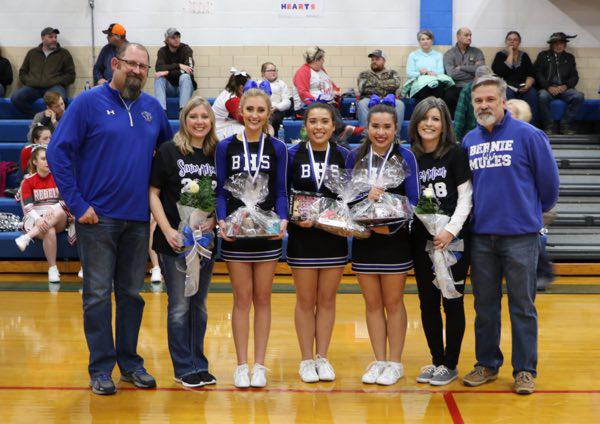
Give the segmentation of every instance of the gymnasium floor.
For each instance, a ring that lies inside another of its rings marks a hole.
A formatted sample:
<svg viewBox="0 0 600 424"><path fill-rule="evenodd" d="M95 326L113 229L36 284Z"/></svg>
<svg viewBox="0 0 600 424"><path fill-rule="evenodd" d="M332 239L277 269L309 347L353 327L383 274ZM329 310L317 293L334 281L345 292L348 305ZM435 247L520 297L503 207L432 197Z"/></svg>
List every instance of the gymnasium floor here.
<svg viewBox="0 0 600 424"><path fill-rule="evenodd" d="M419 318L418 301L411 279L405 299L409 320L405 351L403 358L406 374L395 387L362 386L360 380L364 367L373 359L363 314L363 301L350 277L346 277L343 292L338 297L338 312L329 358L336 370L337 380L332 383L307 384L300 382L297 372L299 354L293 323L294 296L288 279L280 276L273 300L273 322L266 365L269 369L269 384L265 390L238 390L231 385L235 358L229 318L231 296L221 277L208 297L209 323L206 339L206 353L219 384L205 389L191 390L174 383L166 336L167 294L144 293L146 306L138 351L145 357L147 369L157 378L159 389L151 391L141 391L126 383L119 384L116 396L102 397L91 394L87 386L87 350L84 338L79 283L71 276L57 295L46 292L42 276L5 274L0 279L0 423L208 422L213 423L353 423L414 422L437 423L600 423L600 331L598 327L600 299L598 278L564 277L550 292L539 295L537 301L540 325L537 392L530 396L517 396L511 392L510 337L506 299L503 304L503 327L502 346L506 362L497 381L478 388L467 388L457 381L440 389L418 384L414 380L421 366L430 362ZM473 314L472 295L466 295L467 328L459 368L461 375L469 371L474 363ZM116 369L113 375L117 382L119 374Z"/></svg>

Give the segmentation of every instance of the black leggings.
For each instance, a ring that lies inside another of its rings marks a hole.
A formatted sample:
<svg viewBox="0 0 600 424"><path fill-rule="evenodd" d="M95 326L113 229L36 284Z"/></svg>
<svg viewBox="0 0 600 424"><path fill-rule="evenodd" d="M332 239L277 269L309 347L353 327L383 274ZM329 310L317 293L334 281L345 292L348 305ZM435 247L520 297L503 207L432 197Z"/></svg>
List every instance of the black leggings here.
<svg viewBox="0 0 600 424"><path fill-rule="evenodd" d="M431 96L443 99L445 91L444 85L440 84L438 86L433 88L426 86L416 93L413 97L415 99L419 102L424 99Z"/></svg>
<svg viewBox="0 0 600 424"><path fill-rule="evenodd" d="M432 238L419 220L415 218L413 222L411 233L411 242L415 273L419 295L422 323L429 348L431 353L433 365L437 366L444 365L450 369L455 369L458 363L465 326L464 297L453 299L447 299L442 297L440 290L433 285L434 274L432 268L433 266L428 254L425 250L426 242ZM470 243L463 231L459 236L465 240L465 249L460 259L451 269L455 281L464 281L466 276L470 261ZM440 306L440 299L446 316L446 347L444 350L443 324ZM464 284L454 286L460 293L464 293Z"/></svg>

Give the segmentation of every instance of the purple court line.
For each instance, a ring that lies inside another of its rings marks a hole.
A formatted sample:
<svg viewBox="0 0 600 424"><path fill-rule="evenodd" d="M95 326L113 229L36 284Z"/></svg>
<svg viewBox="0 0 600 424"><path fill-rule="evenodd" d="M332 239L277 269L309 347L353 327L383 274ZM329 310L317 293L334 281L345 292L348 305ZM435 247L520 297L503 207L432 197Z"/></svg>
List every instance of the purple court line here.
<svg viewBox="0 0 600 424"><path fill-rule="evenodd" d="M225 388L211 388L207 387L199 388L168 387L164 388L148 389L140 389L133 387L119 387L118 391L141 391L186 392L261 392L284 393L327 394L434 394L450 395L459 394L514 394L513 390L443 390L409 389L377 390L373 389L333 389L329 390L317 389L268 388L256 389L242 389L233 387ZM91 389L87 386L72 387L66 386L0 386L0 391L7 391L11 390L24 391L88 391ZM600 390L536 390L534 394L600 394Z"/></svg>

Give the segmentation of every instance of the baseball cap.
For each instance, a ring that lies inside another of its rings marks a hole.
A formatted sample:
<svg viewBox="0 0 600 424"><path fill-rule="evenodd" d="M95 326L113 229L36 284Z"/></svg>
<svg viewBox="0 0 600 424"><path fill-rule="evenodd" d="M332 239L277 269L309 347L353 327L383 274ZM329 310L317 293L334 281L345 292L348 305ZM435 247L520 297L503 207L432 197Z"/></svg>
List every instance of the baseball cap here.
<svg viewBox="0 0 600 424"><path fill-rule="evenodd" d="M171 27L167 29L165 33L165 39L171 37L175 35L177 35L181 36L181 34L176 28L172 27Z"/></svg>
<svg viewBox="0 0 600 424"><path fill-rule="evenodd" d="M111 23L108 28L108 29L101 31L105 34L113 34L118 35L123 37L126 35L126 31L124 27L121 24L117 23Z"/></svg>
<svg viewBox="0 0 600 424"><path fill-rule="evenodd" d="M60 33L58 29L50 27L45 27L41 32L41 36L43 36L48 35L53 33L58 34Z"/></svg>
<svg viewBox="0 0 600 424"><path fill-rule="evenodd" d="M386 59L386 55L384 53L381 49L375 49L377 50L373 50L372 52L368 54L368 57L371 58L372 56L381 57L385 59Z"/></svg>

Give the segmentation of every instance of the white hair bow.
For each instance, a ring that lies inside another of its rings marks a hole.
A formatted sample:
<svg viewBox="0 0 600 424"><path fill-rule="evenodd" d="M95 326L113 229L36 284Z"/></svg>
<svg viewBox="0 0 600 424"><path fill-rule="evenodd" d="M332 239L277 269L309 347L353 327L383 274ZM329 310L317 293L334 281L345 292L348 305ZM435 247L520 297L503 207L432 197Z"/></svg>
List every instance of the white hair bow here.
<svg viewBox="0 0 600 424"><path fill-rule="evenodd" d="M229 71L229 72L235 76L237 76L241 75L245 77L249 76L248 75L246 71L241 71L235 68L236 67L231 67Z"/></svg>

